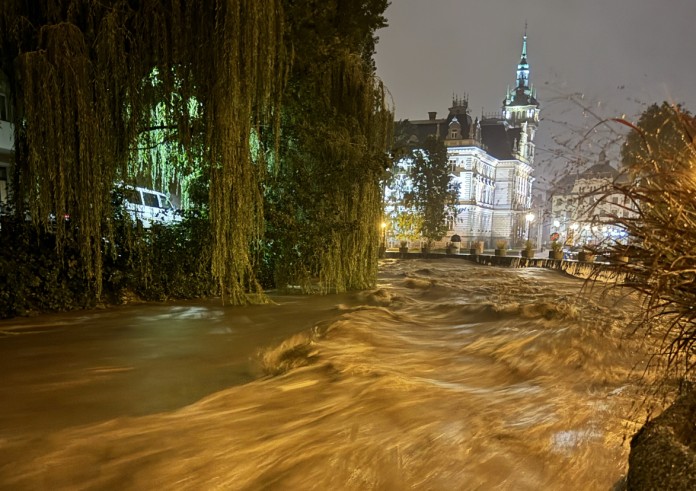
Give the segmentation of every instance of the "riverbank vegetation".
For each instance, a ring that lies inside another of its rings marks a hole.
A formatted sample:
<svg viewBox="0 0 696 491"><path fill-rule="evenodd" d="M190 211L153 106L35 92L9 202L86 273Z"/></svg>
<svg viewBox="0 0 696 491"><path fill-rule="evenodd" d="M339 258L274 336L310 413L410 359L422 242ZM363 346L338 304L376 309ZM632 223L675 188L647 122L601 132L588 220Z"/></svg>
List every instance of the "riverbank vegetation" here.
<svg viewBox="0 0 696 491"><path fill-rule="evenodd" d="M681 389L688 389L696 380L696 258L694 251L696 244L696 119L683 108L665 103L648 107L635 125L623 120L617 120L631 128L622 149L623 173L629 177L615 183L612 192L618 191L626 198L623 207L638 213L617 214L612 222L623 229L629 238L627 242L611 244L614 255L628 258L625 286L640 292L645 298L643 314L637 328L655 340L662 355L658 361L668 383L681 385Z"/></svg>
<svg viewBox="0 0 696 491"><path fill-rule="evenodd" d="M393 117L373 63L376 30L386 25L383 15L388 0L318 2L314 1L246 0L188 1L74 0L29 2L8 0L0 8L0 65L10 84L15 127L15 161L11 169L11 204L4 208L2 262L13 265L6 273L0 316L34 310L59 309L101 303L130 288L146 298L214 294L233 304L262 301L264 288L302 285L326 292L373 286L376 276L381 199L379 182L385 167ZM177 194L193 213L180 225L142 230L120 219L112 204L112 190L117 182L142 185Z"/></svg>

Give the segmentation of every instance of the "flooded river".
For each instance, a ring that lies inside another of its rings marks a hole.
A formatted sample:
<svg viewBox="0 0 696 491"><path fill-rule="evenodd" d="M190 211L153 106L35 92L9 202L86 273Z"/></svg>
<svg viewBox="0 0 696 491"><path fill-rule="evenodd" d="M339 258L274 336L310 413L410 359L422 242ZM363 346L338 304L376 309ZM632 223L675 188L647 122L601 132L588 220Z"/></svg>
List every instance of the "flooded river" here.
<svg viewBox="0 0 696 491"><path fill-rule="evenodd" d="M383 261L377 290L318 299L277 297L277 305L224 309L213 304L143 305L95 313L69 314L0 324L2 361L0 459L0 489L64 489L419 490L609 490L619 485L626 471L628 440L641 416L631 405L641 397L638 381L645 357L638 341L625 337L635 309L630 300L598 290L584 292L582 280L542 269L501 269L451 259ZM33 356L22 359L22 346ZM111 334L103 341L100 328Z"/></svg>

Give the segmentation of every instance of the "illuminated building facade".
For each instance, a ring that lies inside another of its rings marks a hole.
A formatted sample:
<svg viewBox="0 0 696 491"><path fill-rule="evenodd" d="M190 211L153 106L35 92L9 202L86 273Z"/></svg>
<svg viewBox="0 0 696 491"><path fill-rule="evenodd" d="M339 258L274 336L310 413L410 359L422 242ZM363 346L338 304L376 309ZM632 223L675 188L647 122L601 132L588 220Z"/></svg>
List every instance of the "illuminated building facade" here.
<svg viewBox="0 0 696 491"><path fill-rule="evenodd" d="M446 118L438 120L436 112L430 112L427 120L408 121L407 129L411 134L409 140L416 144L432 134L444 140L453 177L460 184L460 191L457 216L450 221L450 232L445 240L456 234L460 236L463 242L482 241L491 249L499 239L506 240L509 246L518 246L526 237L529 223L525 218L531 207L535 147L534 140L539 121L539 104L529 80L529 65L527 59L527 37L525 32L515 88L506 92L501 113L472 118L469 112L468 99L455 97Z"/></svg>
<svg viewBox="0 0 696 491"><path fill-rule="evenodd" d="M615 189L614 184L626 184L628 177L624 174L618 172L607 160L606 154L603 150L599 155L598 162L585 171L567 175L557 183L553 191L552 204L552 218L555 231L559 233L559 238L566 246L595 245L607 241L620 241L625 239L625 232L619 227L613 225L617 218L637 218L637 212L624 194Z"/></svg>

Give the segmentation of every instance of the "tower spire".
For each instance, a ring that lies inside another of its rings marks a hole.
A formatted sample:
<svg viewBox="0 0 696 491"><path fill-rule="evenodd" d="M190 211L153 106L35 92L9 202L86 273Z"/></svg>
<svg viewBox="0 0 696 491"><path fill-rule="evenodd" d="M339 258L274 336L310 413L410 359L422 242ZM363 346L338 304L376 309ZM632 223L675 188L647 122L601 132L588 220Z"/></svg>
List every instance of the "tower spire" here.
<svg viewBox="0 0 696 491"><path fill-rule="evenodd" d="M525 25L523 37L522 57L522 58L526 58L527 54L527 21L525 21Z"/></svg>
<svg viewBox="0 0 696 491"><path fill-rule="evenodd" d="M516 88L509 90L503 103L503 117L510 127L519 129L519 136L517 140L519 158L523 159L532 165L534 157L534 138L539 119L539 104L535 97L535 90L530 81L530 72L527 57L527 24L525 21L521 55L517 68L517 75Z"/></svg>
<svg viewBox="0 0 696 491"><path fill-rule="evenodd" d="M525 22L525 28L523 38L522 51L520 61L517 68L517 87L520 88L520 87L525 88L529 87L529 65L527 59L527 22Z"/></svg>

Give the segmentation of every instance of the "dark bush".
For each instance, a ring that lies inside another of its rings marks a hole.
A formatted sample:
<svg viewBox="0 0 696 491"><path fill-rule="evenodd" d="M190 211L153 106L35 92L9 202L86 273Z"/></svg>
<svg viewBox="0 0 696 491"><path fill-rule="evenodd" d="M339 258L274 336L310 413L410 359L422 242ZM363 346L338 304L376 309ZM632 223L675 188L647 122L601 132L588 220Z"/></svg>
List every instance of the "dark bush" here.
<svg viewBox="0 0 696 491"><path fill-rule="evenodd" d="M149 300L162 300L172 298L197 298L217 295L217 284L210 273L211 239L207 218L191 214L187 215L182 222L169 226L155 226L145 230L140 223L134 223L116 207L110 229L110 235L102 239L105 254L102 270L103 290L99 296L84 276L78 246L72 238L66 241L61 251L57 251L55 235L52 230L43 230L24 220L5 217L0 225L0 319L39 312L60 311L93 307L100 303L118 303L133 297Z"/></svg>

